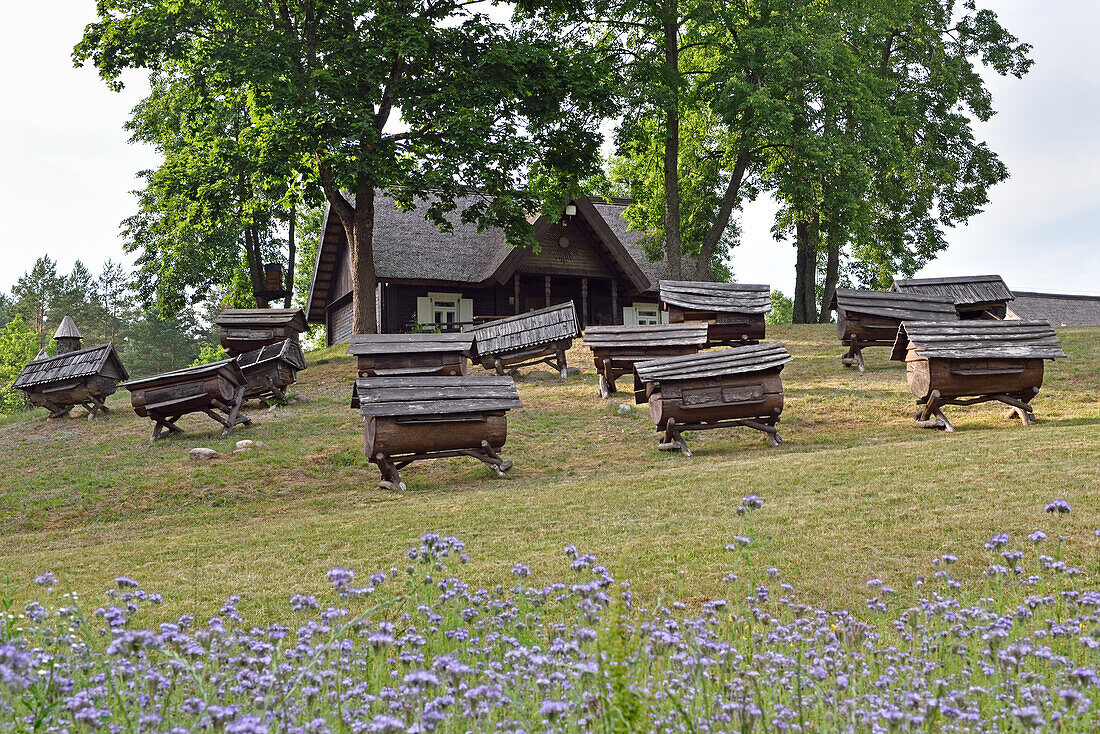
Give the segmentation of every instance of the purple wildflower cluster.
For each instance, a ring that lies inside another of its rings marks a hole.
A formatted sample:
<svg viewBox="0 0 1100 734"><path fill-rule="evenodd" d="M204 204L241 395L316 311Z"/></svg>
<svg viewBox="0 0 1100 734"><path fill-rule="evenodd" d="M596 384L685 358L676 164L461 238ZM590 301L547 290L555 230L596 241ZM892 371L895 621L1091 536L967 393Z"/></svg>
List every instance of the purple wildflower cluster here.
<svg viewBox="0 0 1100 734"><path fill-rule="evenodd" d="M22 619L0 620L0 722L18 731L221 732L232 734L360 732L683 731L709 732L902 731L1097 731L1100 719L1100 591L1073 588L1068 566L1031 545L1025 554L1003 533L984 544L1004 573L989 574L969 595L949 571L955 556L936 557L931 579L914 584L912 595L899 594L878 578L869 579L866 614L827 610L802 602L777 569L743 568L744 582L728 574L730 598L703 601L692 615L681 602L646 609L633 603L629 583L617 581L594 555L566 547L570 581L528 586L528 566L516 563L511 587L474 588L454 573L467 558L463 541L429 532L408 554L406 569L370 575L357 587L353 570L334 567L327 575L330 594L292 596L283 623L252 624L234 595L205 624L187 616L145 627L161 597L120 576L105 605L86 618L72 594L57 594L53 574L39 576L45 601L28 604Z"/></svg>

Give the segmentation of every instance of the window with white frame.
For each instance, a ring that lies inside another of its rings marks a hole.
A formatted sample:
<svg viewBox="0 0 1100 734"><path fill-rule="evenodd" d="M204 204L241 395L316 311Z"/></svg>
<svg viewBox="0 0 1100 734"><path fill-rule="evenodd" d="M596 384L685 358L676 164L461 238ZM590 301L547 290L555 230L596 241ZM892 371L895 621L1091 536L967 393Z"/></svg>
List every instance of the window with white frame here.
<svg viewBox="0 0 1100 734"><path fill-rule="evenodd" d="M660 310L657 304L636 302L628 306L623 306L623 324L630 326L642 326L668 324L668 313Z"/></svg>
<svg viewBox="0 0 1100 734"><path fill-rule="evenodd" d="M458 325L471 323L473 319L473 299L463 298L460 293L437 293L429 292L427 296L417 297L417 322L423 325L432 325L440 327L446 330L457 328Z"/></svg>
<svg viewBox="0 0 1100 734"><path fill-rule="evenodd" d="M432 323L439 325L454 324L458 319L458 305L459 299L457 295L451 294L431 294L429 297L431 304Z"/></svg>

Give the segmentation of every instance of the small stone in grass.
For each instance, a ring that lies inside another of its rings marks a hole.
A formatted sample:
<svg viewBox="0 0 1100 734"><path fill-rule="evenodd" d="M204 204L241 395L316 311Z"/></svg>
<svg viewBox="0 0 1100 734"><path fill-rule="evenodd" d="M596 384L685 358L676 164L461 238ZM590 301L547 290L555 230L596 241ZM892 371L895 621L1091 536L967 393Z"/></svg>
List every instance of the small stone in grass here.
<svg viewBox="0 0 1100 734"><path fill-rule="evenodd" d="M553 373L543 370L535 370L528 373L524 378L529 381L541 382L559 379L559 374Z"/></svg>
<svg viewBox="0 0 1100 734"><path fill-rule="evenodd" d="M191 460L202 461L214 459L221 455L216 451L209 448L199 447L190 449L189 453L189 457Z"/></svg>
<svg viewBox="0 0 1100 734"><path fill-rule="evenodd" d="M572 366L568 366L566 369L566 373L567 377L577 377L581 376L582 372L579 368Z"/></svg>
<svg viewBox="0 0 1100 734"><path fill-rule="evenodd" d="M253 447L257 445L253 440L247 439L236 441L236 449L240 450L243 449L248 449Z"/></svg>
<svg viewBox="0 0 1100 734"><path fill-rule="evenodd" d="M618 415L629 415L633 414L633 409L631 406L624 404L620 404L617 409Z"/></svg>

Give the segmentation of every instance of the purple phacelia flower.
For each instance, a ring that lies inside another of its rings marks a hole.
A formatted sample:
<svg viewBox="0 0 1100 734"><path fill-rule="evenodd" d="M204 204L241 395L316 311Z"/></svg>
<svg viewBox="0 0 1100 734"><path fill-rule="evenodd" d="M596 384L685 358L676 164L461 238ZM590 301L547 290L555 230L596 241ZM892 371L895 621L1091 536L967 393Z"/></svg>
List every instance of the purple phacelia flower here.
<svg viewBox="0 0 1100 734"><path fill-rule="evenodd" d="M1048 537L1044 532L1037 530L1027 536L1030 541L1035 544L1039 544Z"/></svg>
<svg viewBox="0 0 1100 734"><path fill-rule="evenodd" d="M744 497L742 501L744 506L749 509L757 509L761 507L763 502L762 498L755 494L751 494Z"/></svg>
<svg viewBox="0 0 1100 734"><path fill-rule="evenodd" d="M996 550L1005 545L1010 541L1010 535L1006 533L996 533L989 541L985 543L985 548L992 550Z"/></svg>
<svg viewBox="0 0 1100 734"><path fill-rule="evenodd" d="M565 701L551 700L546 700L541 704L539 711L540 715L552 719L564 713L568 710L568 705Z"/></svg>
<svg viewBox="0 0 1100 734"><path fill-rule="evenodd" d="M333 586L338 588L349 585L354 578L354 571L350 569L339 567L335 567L326 572L326 578Z"/></svg>
<svg viewBox="0 0 1100 734"><path fill-rule="evenodd" d="M1071 506L1065 499L1056 499L1045 506L1045 511L1049 513L1054 513L1065 514L1071 512Z"/></svg>
<svg viewBox="0 0 1100 734"><path fill-rule="evenodd" d="M35 584L49 588L55 585L57 581L55 574L51 571L46 571L36 576L34 579Z"/></svg>
<svg viewBox="0 0 1100 734"><path fill-rule="evenodd" d="M134 588L139 586L139 583L135 580L126 576L119 576L114 579L114 583L121 589L126 588Z"/></svg>
<svg viewBox="0 0 1100 734"><path fill-rule="evenodd" d="M520 563L516 563L512 569L512 573L516 576L520 578L526 578L530 573L530 569L527 565Z"/></svg>

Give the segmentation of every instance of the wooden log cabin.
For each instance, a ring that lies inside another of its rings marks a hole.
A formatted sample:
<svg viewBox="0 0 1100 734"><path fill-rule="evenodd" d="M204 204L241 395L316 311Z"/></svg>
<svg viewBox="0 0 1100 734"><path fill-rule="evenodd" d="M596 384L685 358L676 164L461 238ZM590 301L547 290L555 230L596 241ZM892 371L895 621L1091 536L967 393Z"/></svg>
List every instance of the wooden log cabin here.
<svg viewBox="0 0 1100 734"><path fill-rule="evenodd" d="M867 290L837 289L830 307L837 312L837 333L842 345L847 346L849 351L840 359L843 365L857 367L860 373L865 373L866 369L863 348L882 346L892 348L896 340L899 326L904 321L959 321L953 301L942 296Z"/></svg>
<svg viewBox="0 0 1100 734"><path fill-rule="evenodd" d="M59 418L69 414L76 405L82 405L88 412L88 419L94 419L109 412L105 400L116 391L119 383L129 378L128 374L112 343L88 348L82 348L82 336L71 318L66 315L53 338L57 343L57 356L51 357L41 354L25 366L11 387L23 392L31 406L49 409L51 418Z"/></svg>
<svg viewBox="0 0 1100 734"><path fill-rule="evenodd" d="M486 368L495 370L501 376L507 370L512 376L522 367L545 363L555 368L564 380L567 374L566 352L579 332L573 301L567 301L562 304L532 311L480 325L465 328L474 338L472 358Z"/></svg>
<svg viewBox="0 0 1100 734"><path fill-rule="evenodd" d="M584 334L584 345L592 350L596 369L599 376L599 395L606 398L617 392L616 381L619 377L633 374L635 363L654 359L658 357L694 354L706 345L708 329L706 323L646 326L592 326Z"/></svg>
<svg viewBox="0 0 1100 734"><path fill-rule="evenodd" d="M659 295L662 309L668 312L668 322L672 324L688 322L702 322L708 324L708 345L727 345L755 343L765 338L765 314L771 310L770 285L660 280Z"/></svg>
<svg viewBox="0 0 1100 734"><path fill-rule="evenodd" d="M781 438L776 427L783 409L784 396L780 372L792 358L781 342L741 346L684 356L663 358L635 364L635 397L637 403L648 403L651 417L658 431L663 433L658 449L679 452L690 457L691 453L683 437L683 432L735 427L746 427L763 432L773 445L779 445Z"/></svg>
<svg viewBox="0 0 1100 734"><path fill-rule="evenodd" d="M194 413L203 413L223 426L222 435L229 435L237 425L248 425L252 420L240 412L246 390L247 381L237 361L231 359L209 364L192 367L128 382L122 385L131 392L131 403L136 415L149 418L154 422L153 441L171 433L183 433L176 423L182 416Z"/></svg>
<svg viewBox="0 0 1100 734"><path fill-rule="evenodd" d="M889 290L896 292L917 295L933 296L950 300L954 305L960 319L1005 319L1008 311L1008 302L1015 298L1000 275L996 275L970 276L895 280Z"/></svg>
<svg viewBox="0 0 1100 734"><path fill-rule="evenodd" d="M279 400L284 398L288 387L296 382L298 372L307 368L304 355L297 339L286 339L281 342L273 344L239 355L236 359L246 380L244 400L259 399L268 403L268 399Z"/></svg>
<svg viewBox="0 0 1100 734"><path fill-rule="evenodd" d="M220 327L220 343L232 357L291 339L298 341L300 334L308 330L308 324L302 309L227 309L214 318L214 323Z"/></svg>
<svg viewBox="0 0 1100 734"><path fill-rule="evenodd" d="M397 333L433 329L452 331L572 301L580 330L589 325L646 325L662 323L668 319L658 308L657 283L665 274L665 263L648 261L642 249L641 234L630 229L623 214L630 200L583 197L569 202L557 223L555 217L537 216L533 225L538 247L511 245L500 228L478 229L475 224L462 223L460 214L447 215L453 231L445 232L426 218L428 203L420 202L411 212L397 209L391 196L377 195L374 254L379 285L375 295L379 315L378 332ZM309 322L325 325L328 344L349 340L352 332L352 287L346 234L339 220L330 211L326 213L306 314ZM459 212L476 201L472 197L458 201Z"/></svg>
<svg viewBox="0 0 1100 734"><path fill-rule="evenodd" d="M482 377L449 376L445 377L377 377L359 378L354 384L365 423L365 451L367 459L378 466L382 477L380 487L387 489L406 489L399 471L414 461L446 457L469 456L487 464L501 477L513 464L498 454L507 439L507 411L523 407L511 377Z"/></svg>
<svg viewBox="0 0 1100 734"><path fill-rule="evenodd" d="M1066 357L1052 327L1045 321L971 321L955 322L902 322L892 353L893 360L906 362L908 384L922 409L914 416L921 427L955 431L954 427L941 410L946 405L966 406L993 401L1004 403L1027 426L1034 421L1034 412L1030 403L1040 390L1044 374L1044 361Z"/></svg>

